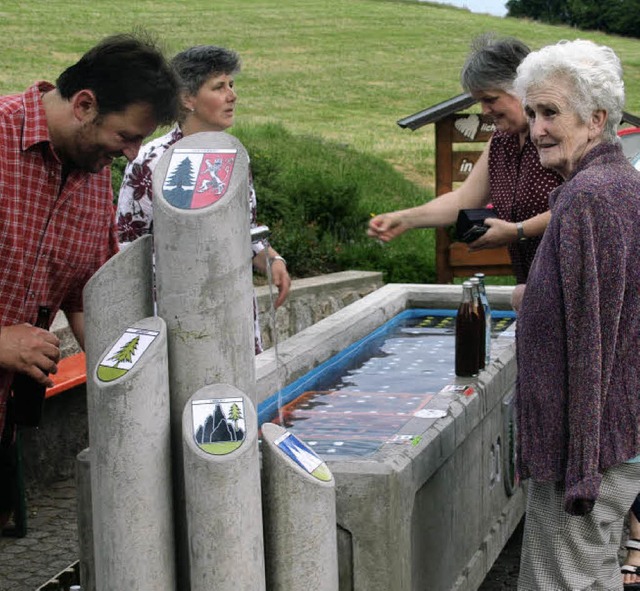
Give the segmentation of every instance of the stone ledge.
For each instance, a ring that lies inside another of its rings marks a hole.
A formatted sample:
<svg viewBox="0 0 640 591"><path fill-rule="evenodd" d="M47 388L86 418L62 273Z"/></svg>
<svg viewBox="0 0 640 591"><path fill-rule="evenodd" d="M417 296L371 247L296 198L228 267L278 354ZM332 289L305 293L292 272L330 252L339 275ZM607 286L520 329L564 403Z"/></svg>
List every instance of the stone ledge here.
<svg viewBox="0 0 640 591"><path fill-rule="evenodd" d="M346 271L309 278L294 280L287 301L274 313L271 308L271 298L268 285L256 288L263 344L265 349L274 345L274 315L276 328L275 338L280 342L294 335L383 286L382 273L365 271ZM278 293L274 290L274 299Z"/></svg>
<svg viewBox="0 0 640 591"><path fill-rule="evenodd" d="M350 288L359 289L372 283L378 284L382 286L382 272L359 271L350 270L306 278L293 280L289 297L298 297L310 293L315 293L329 289L342 288ZM268 304L269 300L269 286L261 286L256 288L256 295L260 303Z"/></svg>
<svg viewBox="0 0 640 591"><path fill-rule="evenodd" d="M50 329L61 340L61 357L67 357L82 351L69 325L65 314L61 311L59 311L54 319Z"/></svg>

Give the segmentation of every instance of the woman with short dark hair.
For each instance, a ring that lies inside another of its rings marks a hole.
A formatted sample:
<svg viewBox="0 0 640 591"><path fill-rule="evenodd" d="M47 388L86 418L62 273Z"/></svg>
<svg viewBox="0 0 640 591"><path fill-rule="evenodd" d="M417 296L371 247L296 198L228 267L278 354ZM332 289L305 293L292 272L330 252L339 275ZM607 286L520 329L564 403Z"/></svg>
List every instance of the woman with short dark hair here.
<svg viewBox="0 0 640 591"><path fill-rule="evenodd" d="M177 124L166 134L148 143L141 148L137 158L127 165L120 190L116 217L120 243L128 243L143 235L153 233L152 174L158 161L169 147L184 137L199 132L224 131L233 125L237 98L235 87L235 75L239 72L241 64L238 54L231 50L213 45L198 45L178 53L171 62L181 85L181 108ZM269 263L272 281L279 293L273 305L277 308L284 302L288 294L291 282L284 259L268 243L256 242L252 244L254 268L265 274ZM257 209L256 194L249 169L249 202L251 227L257 227ZM255 348L256 354L262 351L262 344L258 322L257 306L254 300L255 336Z"/></svg>
<svg viewBox="0 0 640 591"><path fill-rule="evenodd" d="M548 194L563 181L556 172L541 167L537 152L530 140L527 122L520 99L512 91L518 65L530 51L524 43L512 37L498 38L485 34L475 40L461 72L462 85L480 104L484 114L491 118L496 129L485 149L462 185L418 207L381 214L370 220L368 234L384 241L390 240L410 229L428 227L446 226L455 222L460 209L482 208L491 203L498 217L485 220L489 230L469 245L473 249L489 248L507 245L511 257L514 274L519 285L526 283L527 276L542 234L549 222Z"/></svg>

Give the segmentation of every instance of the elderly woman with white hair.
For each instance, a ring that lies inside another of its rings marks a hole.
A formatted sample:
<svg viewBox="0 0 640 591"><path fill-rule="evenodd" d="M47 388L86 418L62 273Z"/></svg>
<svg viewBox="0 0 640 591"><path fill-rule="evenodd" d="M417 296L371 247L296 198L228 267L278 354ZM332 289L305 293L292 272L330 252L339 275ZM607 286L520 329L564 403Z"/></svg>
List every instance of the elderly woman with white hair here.
<svg viewBox="0 0 640 591"><path fill-rule="evenodd" d="M518 436L517 466L521 477L530 481L518 590L620 590L624 587L616 556L624 517L640 488L640 435L638 423L640 377L640 174L627 162L616 135L624 102L621 62L610 48L579 40L556 44L528 54L519 67L514 89L523 101L533 143L539 152L542 165L558 172L566 182L550 194L551 220L534 259L518 320L517 341L518 369L517 400Z"/></svg>

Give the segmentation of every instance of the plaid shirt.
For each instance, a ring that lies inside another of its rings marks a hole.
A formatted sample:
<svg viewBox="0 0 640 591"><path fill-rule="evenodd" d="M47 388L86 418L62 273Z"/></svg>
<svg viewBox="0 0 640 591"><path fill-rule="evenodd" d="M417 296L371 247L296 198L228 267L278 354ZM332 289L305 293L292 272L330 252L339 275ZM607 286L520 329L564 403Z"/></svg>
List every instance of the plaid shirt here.
<svg viewBox="0 0 640 591"><path fill-rule="evenodd" d="M49 305L53 318L60 307L66 312L82 312L82 289L93 273L118 250L113 212L110 170L106 168L96 175L72 169L62 187L62 166L51 146L41 94L54 88L50 83L39 82L20 94L0 97L0 327L36 321L38 305ZM0 370L0 433L4 424L7 396L12 376L11 372Z"/></svg>

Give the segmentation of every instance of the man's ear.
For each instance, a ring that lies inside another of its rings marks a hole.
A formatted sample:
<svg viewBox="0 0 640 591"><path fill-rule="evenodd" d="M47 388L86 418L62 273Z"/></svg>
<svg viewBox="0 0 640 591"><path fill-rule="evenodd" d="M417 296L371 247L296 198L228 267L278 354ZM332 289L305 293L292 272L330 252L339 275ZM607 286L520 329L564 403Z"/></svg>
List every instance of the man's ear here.
<svg viewBox="0 0 640 591"><path fill-rule="evenodd" d="M70 101L72 106L74 115L77 120L81 122L91 122L98 114L98 106L96 97L93 91L87 89L79 91L71 97Z"/></svg>
<svg viewBox="0 0 640 591"><path fill-rule="evenodd" d="M601 109L593 112L591 118L589 129L589 139L594 139L602 134L607 120L608 118L608 114L606 110Z"/></svg>

